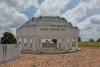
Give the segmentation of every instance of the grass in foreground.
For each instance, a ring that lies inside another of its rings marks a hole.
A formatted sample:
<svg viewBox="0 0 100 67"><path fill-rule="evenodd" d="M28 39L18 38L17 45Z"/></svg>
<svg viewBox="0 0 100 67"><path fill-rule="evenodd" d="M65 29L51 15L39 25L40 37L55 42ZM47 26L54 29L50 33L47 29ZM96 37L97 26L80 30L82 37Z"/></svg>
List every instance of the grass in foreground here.
<svg viewBox="0 0 100 67"><path fill-rule="evenodd" d="M79 47L84 48L100 48L100 42L78 42ZM75 43L72 44L75 45Z"/></svg>
<svg viewBox="0 0 100 67"><path fill-rule="evenodd" d="M36 65L34 64L32 64L31 67L36 67Z"/></svg>

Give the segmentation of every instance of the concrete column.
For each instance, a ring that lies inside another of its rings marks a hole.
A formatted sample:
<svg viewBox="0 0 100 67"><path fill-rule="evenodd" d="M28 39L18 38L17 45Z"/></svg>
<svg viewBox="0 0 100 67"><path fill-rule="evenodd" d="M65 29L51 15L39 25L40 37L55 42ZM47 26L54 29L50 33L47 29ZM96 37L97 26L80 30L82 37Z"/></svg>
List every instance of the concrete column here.
<svg viewBox="0 0 100 67"><path fill-rule="evenodd" d="M59 48L59 38L57 38L57 48Z"/></svg>
<svg viewBox="0 0 100 67"><path fill-rule="evenodd" d="M78 37L75 37L75 49L78 50Z"/></svg>
<svg viewBox="0 0 100 67"><path fill-rule="evenodd" d="M61 39L61 49L63 49L63 36Z"/></svg>
<svg viewBox="0 0 100 67"><path fill-rule="evenodd" d="M17 39L17 44L19 44L19 37L15 38Z"/></svg>
<svg viewBox="0 0 100 67"><path fill-rule="evenodd" d="M32 39L32 43L33 51L36 51L36 37L33 37Z"/></svg>
<svg viewBox="0 0 100 67"><path fill-rule="evenodd" d="M40 40L40 49L42 49L42 38L40 38L39 42Z"/></svg>
<svg viewBox="0 0 100 67"><path fill-rule="evenodd" d="M39 46L40 48L39 43L39 37L37 37L36 40L36 46L37 50L39 50Z"/></svg>
<svg viewBox="0 0 100 67"><path fill-rule="evenodd" d="M67 38L63 37L63 50L65 47L65 43L66 39Z"/></svg>
<svg viewBox="0 0 100 67"><path fill-rule="evenodd" d="M69 49L72 49L72 37L69 37Z"/></svg>
<svg viewBox="0 0 100 67"><path fill-rule="evenodd" d="M27 46L26 46L28 50L30 47L30 36L28 36L27 39Z"/></svg>
<svg viewBox="0 0 100 67"><path fill-rule="evenodd" d="M21 50L25 49L24 48L24 37L21 37Z"/></svg>
<svg viewBox="0 0 100 67"><path fill-rule="evenodd" d="M68 51L68 37L66 37L65 42L65 51Z"/></svg>

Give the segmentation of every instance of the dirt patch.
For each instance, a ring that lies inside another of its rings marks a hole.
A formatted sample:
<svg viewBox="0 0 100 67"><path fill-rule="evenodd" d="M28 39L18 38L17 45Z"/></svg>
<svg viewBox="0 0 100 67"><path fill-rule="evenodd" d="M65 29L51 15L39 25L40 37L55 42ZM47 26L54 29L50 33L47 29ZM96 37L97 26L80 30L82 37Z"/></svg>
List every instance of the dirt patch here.
<svg viewBox="0 0 100 67"><path fill-rule="evenodd" d="M1 64L0 67L99 67L100 65L100 49L83 49L79 52L70 53L60 54L21 54L21 57L18 59L11 61L7 63Z"/></svg>

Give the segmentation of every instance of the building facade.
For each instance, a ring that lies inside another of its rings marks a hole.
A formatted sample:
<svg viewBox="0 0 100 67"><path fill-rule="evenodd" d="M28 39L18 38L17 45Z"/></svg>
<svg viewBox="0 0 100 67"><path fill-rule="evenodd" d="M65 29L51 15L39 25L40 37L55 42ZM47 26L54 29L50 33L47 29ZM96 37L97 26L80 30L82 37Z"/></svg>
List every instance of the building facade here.
<svg viewBox="0 0 100 67"><path fill-rule="evenodd" d="M79 49L78 48L78 43L79 31L78 27L73 27L73 25L64 18L58 17L60 16L55 17L51 16L41 16L36 18L34 17L30 20L24 24L19 28L16 29L16 35L18 45L19 43L19 38L22 40L20 41L21 49L22 51L24 48L24 39L26 39L26 45L27 43L26 47L28 47L25 49L29 49L31 41L30 41L32 38L32 48L33 46L32 50L35 51L41 49L42 49L42 39L57 39L57 48L67 51L70 49L72 49L72 41L74 38L75 42L75 50ZM60 38L61 45L59 45L59 40Z"/></svg>

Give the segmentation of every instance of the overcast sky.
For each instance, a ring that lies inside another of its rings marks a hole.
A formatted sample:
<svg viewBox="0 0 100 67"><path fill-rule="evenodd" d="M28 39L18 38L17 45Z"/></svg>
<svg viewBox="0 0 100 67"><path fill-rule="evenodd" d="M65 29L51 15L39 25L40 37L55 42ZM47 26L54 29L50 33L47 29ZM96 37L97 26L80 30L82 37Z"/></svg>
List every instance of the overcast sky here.
<svg viewBox="0 0 100 67"><path fill-rule="evenodd" d="M95 39L93 40L98 40L96 39L100 38L100 0L0 0L0 38L5 31L10 32L12 32L15 36L16 34L15 35L16 31L16 28L20 27L22 24L29 20L33 17L44 16L58 16L66 18L67 21L71 22L74 26L78 26L80 30L80 36L83 41L87 41L91 38Z"/></svg>

